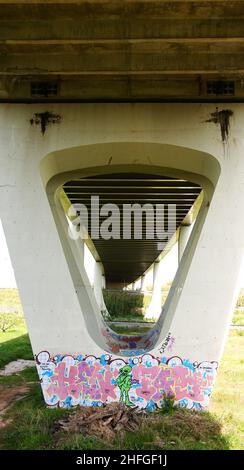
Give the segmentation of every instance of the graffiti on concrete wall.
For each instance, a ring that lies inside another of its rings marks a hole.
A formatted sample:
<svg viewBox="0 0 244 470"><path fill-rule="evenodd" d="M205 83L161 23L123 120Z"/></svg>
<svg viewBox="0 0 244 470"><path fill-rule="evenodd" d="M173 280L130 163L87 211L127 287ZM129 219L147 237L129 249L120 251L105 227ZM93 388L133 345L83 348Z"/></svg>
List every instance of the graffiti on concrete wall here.
<svg viewBox="0 0 244 470"><path fill-rule="evenodd" d="M104 338L111 353L129 357L130 356L143 355L147 351L152 349L156 339L158 335L158 329L153 328L148 332L142 335L131 335L119 334L107 327L102 329L102 334Z"/></svg>
<svg viewBox="0 0 244 470"><path fill-rule="evenodd" d="M184 360L176 356L170 358L162 357L155 357L150 354L145 354L139 357L131 357L126 360L122 358L113 358L110 354L105 354L100 357L79 355L75 356L68 355L64 356L58 355L51 358L49 352L43 351L36 356L37 367L46 403L50 405L58 405L62 407L69 407L77 405L100 406L105 403L117 402L124 403L128 406L133 406L150 410L161 407L166 395L174 398L175 402L184 407L201 409L207 407L212 390L217 368L217 362L192 363L188 360Z"/></svg>
<svg viewBox="0 0 244 470"><path fill-rule="evenodd" d="M161 346L160 351L161 355L162 354L166 351L170 353L172 352L174 344L175 344L175 338L176 337L172 336L171 332L169 332L166 338Z"/></svg>

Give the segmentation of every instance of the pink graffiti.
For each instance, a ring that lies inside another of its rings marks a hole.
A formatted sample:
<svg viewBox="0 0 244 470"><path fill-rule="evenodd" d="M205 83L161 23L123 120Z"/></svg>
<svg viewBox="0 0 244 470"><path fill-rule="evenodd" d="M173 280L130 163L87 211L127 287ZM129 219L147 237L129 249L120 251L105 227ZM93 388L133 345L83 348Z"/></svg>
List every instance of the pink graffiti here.
<svg viewBox="0 0 244 470"><path fill-rule="evenodd" d="M150 365L143 363L143 359L132 367L131 372L132 385L130 390L130 394L134 399L135 404L141 400L145 403L152 401L155 403L160 403L165 395L170 395L177 401L184 399L200 404L205 403L206 398L209 394L213 383L214 374L201 368L188 367L178 358L177 364L169 365L165 363L161 363L157 365ZM43 391L51 400L53 396L58 397L60 402L64 402L68 397L72 397L77 402L87 399L91 401L99 401L104 403L108 401L117 401L119 397L120 392L116 382L119 372L119 368L113 367L108 363L101 363L99 359L95 359L89 363L85 361L77 361L75 365L66 365L65 361L58 362L55 367L53 373L47 382L43 383ZM46 370L46 364L43 370L43 375Z"/></svg>
<svg viewBox="0 0 244 470"><path fill-rule="evenodd" d="M172 352L173 348L174 345L176 340L175 341L175 337L170 337L168 343L167 347L166 348L166 352L167 350L170 354Z"/></svg>
<svg viewBox="0 0 244 470"><path fill-rule="evenodd" d="M82 388L82 384L76 375L78 370L76 366L70 366L68 369L68 374L66 374L66 365L63 361L57 365L55 369L55 374L51 378L52 384L47 388L47 392L50 396L53 395L57 395L61 401L65 400L69 396L71 396L78 400Z"/></svg>
<svg viewBox="0 0 244 470"><path fill-rule="evenodd" d="M151 330L149 334L145 334L144 336L132 336L120 335L115 333L111 334L109 330L103 327L102 333L111 352L115 354L122 354L123 351L131 348L130 345L134 343L134 345L132 348L148 350L153 346L153 338L156 333L154 330Z"/></svg>

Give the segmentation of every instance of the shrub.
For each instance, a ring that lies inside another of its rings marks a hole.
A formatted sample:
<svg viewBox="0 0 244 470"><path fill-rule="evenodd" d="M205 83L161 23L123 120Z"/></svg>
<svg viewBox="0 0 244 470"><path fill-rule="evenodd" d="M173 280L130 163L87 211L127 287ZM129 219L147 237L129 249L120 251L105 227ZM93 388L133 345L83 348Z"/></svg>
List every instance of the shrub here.
<svg viewBox="0 0 244 470"><path fill-rule="evenodd" d="M104 298L105 303L111 318L121 316L121 317L130 315L134 315L143 316L144 312L143 297L144 297L143 293L138 292L138 293L126 291L114 291L105 289L103 292Z"/></svg>
<svg viewBox="0 0 244 470"><path fill-rule="evenodd" d="M18 320L18 315L9 313L0 313L0 331L4 333L11 328L17 324Z"/></svg>
<svg viewBox="0 0 244 470"><path fill-rule="evenodd" d="M237 307L243 307L244 305L244 295L240 295L238 298L237 303Z"/></svg>

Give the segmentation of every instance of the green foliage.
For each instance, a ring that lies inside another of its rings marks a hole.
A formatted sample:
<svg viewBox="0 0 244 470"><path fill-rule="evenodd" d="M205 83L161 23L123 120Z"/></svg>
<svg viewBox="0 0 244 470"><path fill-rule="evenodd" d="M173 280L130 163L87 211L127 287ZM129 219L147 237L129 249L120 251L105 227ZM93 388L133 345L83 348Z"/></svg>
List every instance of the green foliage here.
<svg viewBox="0 0 244 470"><path fill-rule="evenodd" d="M17 332L13 328L13 330L9 329L6 333L0 333L0 368L2 368L8 363L17 359L33 359L33 355L31 346L29 338L27 334L16 337L15 336ZM9 339L12 337L14 339ZM22 332L22 328L20 331Z"/></svg>
<svg viewBox="0 0 244 470"><path fill-rule="evenodd" d="M0 385L9 386L20 385L24 383L25 382L39 382L36 366L34 366L25 369L21 372L10 375L4 376L0 376Z"/></svg>
<svg viewBox="0 0 244 470"><path fill-rule="evenodd" d="M119 290L117 291L106 290L106 288L103 292L104 298L105 303L110 316L113 320L114 317L119 317L121 318L131 316L137 317L138 319L143 318L144 311L143 307L143 294L139 292L137 293L126 291Z"/></svg>
<svg viewBox="0 0 244 470"><path fill-rule="evenodd" d="M115 445L115 449L155 450L153 449L178 450L225 450L229 449L229 443L227 438L223 435L220 422L208 412L201 412L175 407L173 413L159 414L161 413L148 414L143 421L142 425L138 432L127 432L123 441L119 436L116 441Z"/></svg>
<svg viewBox="0 0 244 470"><path fill-rule="evenodd" d="M233 316L232 321L233 324L235 325L239 325L244 326L244 312L243 310L239 310L237 307L236 309Z"/></svg>
<svg viewBox="0 0 244 470"><path fill-rule="evenodd" d="M16 326L16 321L17 319L15 314L7 313L0 313L0 330L3 334L4 333L8 330L14 326Z"/></svg>
<svg viewBox="0 0 244 470"><path fill-rule="evenodd" d="M244 294L240 294L237 301L237 305L235 306L240 307L244 307Z"/></svg>
<svg viewBox="0 0 244 470"><path fill-rule="evenodd" d="M132 327L125 327L118 325L110 325L110 326L116 333L121 334L136 336L142 334L149 332L151 328L151 326L147 327L139 327L141 328L130 326Z"/></svg>
<svg viewBox="0 0 244 470"><path fill-rule="evenodd" d="M115 449L110 443L102 441L95 437L89 436L85 436L81 434L74 434L67 437L67 433L63 433L59 439L58 444L58 449L61 450L111 450Z"/></svg>
<svg viewBox="0 0 244 470"><path fill-rule="evenodd" d="M160 414L164 415L165 414L171 415L173 414L175 410L174 401L174 395L166 395L165 393L164 398L164 400L162 408L160 410Z"/></svg>
<svg viewBox="0 0 244 470"><path fill-rule="evenodd" d="M2 288L0 291L0 333L5 333L10 330L19 330L24 323L23 316L22 308L19 296L17 289L6 288Z"/></svg>
<svg viewBox="0 0 244 470"><path fill-rule="evenodd" d="M1 312L12 313L16 313L23 314L21 303L19 295L18 290L13 288L0 288L0 310Z"/></svg>
<svg viewBox="0 0 244 470"><path fill-rule="evenodd" d="M151 301L152 295L152 293L146 293L145 295L144 293L143 301L143 305L145 309L147 309Z"/></svg>
<svg viewBox="0 0 244 470"><path fill-rule="evenodd" d="M244 408L243 404L244 376L244 330L231 330L229 333L229 338L226 344L224 355L221 361L218 373L213 395L210 402L210 406L209 410L214 416L218 416L223 426L223 433L229 439L231 449L240 449L244 450L244 442L243 438L244 432Z"/></svg>

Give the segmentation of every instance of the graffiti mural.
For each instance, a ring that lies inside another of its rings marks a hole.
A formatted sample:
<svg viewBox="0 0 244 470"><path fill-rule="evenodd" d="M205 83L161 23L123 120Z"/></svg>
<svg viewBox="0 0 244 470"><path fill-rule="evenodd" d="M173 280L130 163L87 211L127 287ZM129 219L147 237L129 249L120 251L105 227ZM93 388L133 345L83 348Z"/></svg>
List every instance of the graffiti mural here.
<svg viewBox="0 0 244 470"><path fill-rule="evenodd" d="M217 362L192 363L188 360L184 360L176 356L170 358L162 357L155 357L150 354L145 354L139 357L131 357L126 360L122 358L113 358L110 354L105 354L100 357L79 355L75 356L68 355L64 356L58 355L52 358L48 352L42 351L36 357L37 367L45 400L48 405L57 405L68 408L75 405L100 406L105 403L117 402L124 403L128 406L132 406L146 409L150 411L162 406L165 396L170 396L181 406L200 409L207 408L217 369Z"/></svg>
<svg viewBox="0 0 244 470"><path fill-rule="evenodd" d="M175 344L175 337L169 332L167 336L160 349L160 353L162 354L166 351L170 353L172 352L174 344Z"/></svg>
<svg viewBox="0 0 244 470"><path fill-rule="evenodd" d="M152 349L155 342L159 333L159 328L153 328L148 332L142 335L137 335L133 336L131 335L119 334L115 332L107 327L107 328L102 329L102 334L106 341L108 348L112 353L117 354L124 356L134 356L143 354L147 351Z"/></svg>

